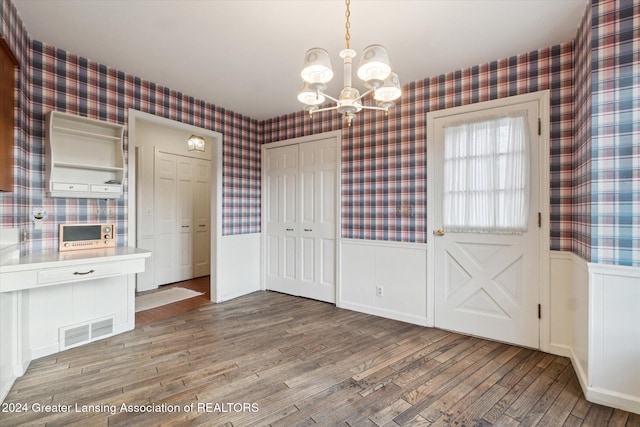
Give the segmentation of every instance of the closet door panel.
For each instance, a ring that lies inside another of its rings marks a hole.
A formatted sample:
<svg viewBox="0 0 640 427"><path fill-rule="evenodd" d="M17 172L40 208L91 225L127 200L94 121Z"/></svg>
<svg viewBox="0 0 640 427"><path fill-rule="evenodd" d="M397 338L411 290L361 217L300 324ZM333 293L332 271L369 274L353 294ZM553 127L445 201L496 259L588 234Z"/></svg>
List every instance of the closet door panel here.
<svg viewBox="0 0 640 427"><path fill-rule="evenodd" d="M156 154L154 184L154 213L156 234L154 240L154 263L155 267L154 282L156 286L176 281L177 250L176 229L178 221L175 207L177 203L176 162L176 156L158 152Z"/></svg>
<svg viewBox="0 0 640 427"><path fill-rule="evenodd" d="M210 274L210 257L211 235L210 228L211 206L211 188L210 184L211 176L211 162L206 160L193 159L193 165L194 179L193 183L194 199L193 203L194 209L194 251L193 258L194 262L193 269L194 277L198 277L205 276Z"/></svg>
<svg viewBox="0 0 640 427"><path fill-rule="evenodd" d="M335 244L335 190L336 158L335 143L334 139L325 139L300 145L300 153L301 165L300 170L301 188L299 205L302 211L308 211L301 215L301 236L307 249L302 251L302 263L304 274L301 283L301 295L307 297L329 302L335 302L335 250L331 249Z"/></svg>
<svg viewBox="0 0 640 427"><path fill-rule="evenodd" d="M266 168L266 196L268 201L267 214L267 266L266 287L271 290L298 295L299 257L299 250L297 222L298 215L297 208L298 176L298 151L297 146L286 146L278 148L267 150L265 162Z"/></svg>
<svg viewBox="0 0 640 427"><path fill-rule="evenodd" d="M321 266L321 274L320 279L323 286L335 287L335 272L336 268L335 261L336 257L335 250L335 243L334 239L322 239L321 244L322 248L321 257L322 255Z"/></svg>

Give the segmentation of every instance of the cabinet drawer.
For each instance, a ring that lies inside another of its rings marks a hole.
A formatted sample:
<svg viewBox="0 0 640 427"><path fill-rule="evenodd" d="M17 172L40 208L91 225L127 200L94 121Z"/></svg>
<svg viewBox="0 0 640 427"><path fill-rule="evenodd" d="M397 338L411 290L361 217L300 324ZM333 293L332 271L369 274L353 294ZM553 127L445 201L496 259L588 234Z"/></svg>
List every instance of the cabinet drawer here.
<svg viewBox="0 0 640 427"><path fill-rule="evenodd" d="M106 263L88 264L59 268L45 269L38 271L38 285L44 285L49 284L71 282L106 277L121 274L122 269L120 263L112 262Z"/></svg>
<svg viewBox="0 0 640 427"><path fill-rule="evenodd" d="M102 185L98 185L92 184L91 187L91 192L100 193L120 193L121 191L121 186L119 185L108 185L106 184Z"/></svg>
<svg viewBox="0 0 640 427"><path fill-rule="evenodd" d="M83 191L81 192L89 191L89 184L67 183L59 183L55 182L51 184L53 191L71 191L76 192Z"/></svg>

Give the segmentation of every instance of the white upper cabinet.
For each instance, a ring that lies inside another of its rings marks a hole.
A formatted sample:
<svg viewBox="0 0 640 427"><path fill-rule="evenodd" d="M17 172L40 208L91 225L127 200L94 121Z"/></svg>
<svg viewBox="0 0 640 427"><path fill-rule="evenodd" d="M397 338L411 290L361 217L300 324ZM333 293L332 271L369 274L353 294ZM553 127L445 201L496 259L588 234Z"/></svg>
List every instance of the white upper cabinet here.
<svg viewBox="0 0 640 427"><path fill-rule="evenodd" d="M46 117L46 175L47 191L51 197L80 198L119 198L123 193L124 165L123 138L124 126L116 124L51 110Z"/></svg>

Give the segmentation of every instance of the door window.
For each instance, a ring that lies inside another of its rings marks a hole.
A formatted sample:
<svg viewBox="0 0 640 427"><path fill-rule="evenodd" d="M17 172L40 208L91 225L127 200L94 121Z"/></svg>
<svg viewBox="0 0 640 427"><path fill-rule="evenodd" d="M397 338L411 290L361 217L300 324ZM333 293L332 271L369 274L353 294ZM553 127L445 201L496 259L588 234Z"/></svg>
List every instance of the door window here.
<svg viewBox="0 0 640 427"><path fill-rule="evenodd" d="M470 232L510 234L523 232L527 230L529 206L529 195L530 167L528 118L526 111L517 111L505 116L483 118L470 121L451 123L445 127L444 156L443 223L444 229L449 232Z"/></svg>

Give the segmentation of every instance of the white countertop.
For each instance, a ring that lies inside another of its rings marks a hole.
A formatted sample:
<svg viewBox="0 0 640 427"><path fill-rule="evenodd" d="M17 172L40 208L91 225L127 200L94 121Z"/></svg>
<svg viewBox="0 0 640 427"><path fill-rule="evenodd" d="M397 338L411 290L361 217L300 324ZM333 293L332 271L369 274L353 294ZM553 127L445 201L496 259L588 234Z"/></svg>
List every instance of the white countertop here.
<svg viewBox="0 0 640 427"><path fill-rule="evenodd" d="M72 264L79 265L105 261L109 262L121 260L150 257L151 251L125 246L119 246L114 248L83 250L62 252L54 251L31 253L17 257L9 257L0 261L0 273L9 273L43 268L47 268L63 266L67 264Z"/></svg>

